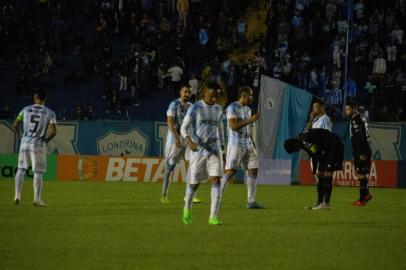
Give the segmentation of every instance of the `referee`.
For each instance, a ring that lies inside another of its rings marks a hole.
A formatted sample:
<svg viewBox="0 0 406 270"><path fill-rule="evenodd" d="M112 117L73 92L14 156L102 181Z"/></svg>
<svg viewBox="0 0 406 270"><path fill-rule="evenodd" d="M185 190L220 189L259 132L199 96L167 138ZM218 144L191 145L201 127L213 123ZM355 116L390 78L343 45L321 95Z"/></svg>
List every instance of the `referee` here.
<svg viewBox="0 0 406 270"><path fill-rule="evenodd" d="M335 134L325 129L309 129L294 138L286 140L284 144L285 149L289 154L300 151L301 149L307 152L313 160L315 160L318 164L318 172L319 180L317 184L318 205L311 207L306 207L306 209L317 210L330 210L330 201L333 185L333 172L341 170L343 161L344 151L344 146L339 137Z"/></svg>
<svg viewBox="0 0 406 270"><path fill-rule="evenodd" d="M368 182L368 176L370 171L371 165L371 160L372 152L370 144L370 138L368 132L368 126L366 120L359 114L357 103L352 102L345 105L345 112L346 116L350 119L350 134L353 152L354 164L356 172L357 173L360 185L359 195L359 199L352 204L355 206L364 206L372 199L372 195L369 193Z"/></svg>

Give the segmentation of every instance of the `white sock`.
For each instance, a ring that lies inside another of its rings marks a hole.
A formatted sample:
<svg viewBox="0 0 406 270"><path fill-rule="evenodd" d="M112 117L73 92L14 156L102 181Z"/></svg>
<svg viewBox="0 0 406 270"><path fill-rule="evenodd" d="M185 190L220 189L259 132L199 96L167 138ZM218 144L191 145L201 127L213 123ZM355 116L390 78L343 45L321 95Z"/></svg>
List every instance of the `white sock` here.
<svg viewBox="0 0 406 270"><path fill-rule="evenodd" d="M229 181L229 176L226 174L224 174L222 180L221 178L220 190L221 196L222 196Z"/></svg>
<svg viewBox="0 0 406 270"><path fill-rule="evenodd" d="M192 206L192 202L196 191L198 187L198 185L195 185L187 184L186 191L185 208L189 210L191 210Z"/></svg>
<svg viewBox="0 0 406 270"><path fill-rule="evenodd" d="M257 178L252 176L247 176L247 183L248 203L252 203L256 201L256 183Z"/></svg>
<svg viewBox="0 0 406 270"><path fill-rule="evenodd" d="M34 172L33 186L34 188L34 201L36 202L41 201L42 182L42 180L43 174L41 173Z"/></svg>
<svg viewBox="0 0 406 270"><path fill-rule="evenodd" d="M217 217L218 212L220 204L221 199L220 196L220 184L218 183L214 183L216 184L212 184L211 193L211 205L210 218L214 218Z"/></svg>
<svg viewBox="0 0 406 270"><path fill-rule="evenodd" d="M19 168L15 176L15 195L14 199L18 199L21 200L21 191L24 179L25 171L25 169L21 169Z"/></svg>

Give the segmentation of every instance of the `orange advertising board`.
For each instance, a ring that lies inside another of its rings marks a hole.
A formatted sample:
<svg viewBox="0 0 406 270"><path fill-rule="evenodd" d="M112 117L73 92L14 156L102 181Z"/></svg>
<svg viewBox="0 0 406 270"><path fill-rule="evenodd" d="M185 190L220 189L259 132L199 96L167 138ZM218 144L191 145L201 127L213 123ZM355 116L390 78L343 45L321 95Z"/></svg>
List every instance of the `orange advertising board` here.
<svg viewBox="0 0 406 270"><path fill-rule="evenodd" d="M85 180L92 181L124 181L147 182L157 182L162 181L165 173L165 160L161 158L147 157L149 158L133 157L120 157L98 156L66 156L60 155L57 160L58 168L57 173L59 181ZM187 164L185 161L181 160L174 170L172 182L184 182L186 178Z"/></svg>
<svg viewBox="0 0 406 270"><path fill-rule="evenodd" d="M397 188L397 161L375 160L377 161L372 161L370 174L369 175L369 186L374 187L386 187ZM338 186L357 186L359 185L357 176L355 172L355 168L352 161L343 161L343 169L340 171L334 172L333 178L334 180L334 184ZM309 160L302 160L300 166L300 181L301 185L313 185L314 182Z"/></svg>

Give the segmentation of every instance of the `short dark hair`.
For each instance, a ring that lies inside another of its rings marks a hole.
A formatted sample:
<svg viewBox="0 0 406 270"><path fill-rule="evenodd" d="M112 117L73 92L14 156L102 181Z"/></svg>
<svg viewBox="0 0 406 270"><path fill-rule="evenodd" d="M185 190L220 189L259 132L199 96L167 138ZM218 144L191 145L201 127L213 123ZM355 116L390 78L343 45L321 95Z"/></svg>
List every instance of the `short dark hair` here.
<svg viewBox="0 0 406 270"><path fill-rule="evenodd" d="M325 103L323 101L319 99L315 99L313 102L313 104L317 103L318 104L322 107L325 107Z"/></svg>
<svg viewBox="0 0 406 270"><path fill-rule="evenodd" d="M179 91L186 87L186 88L190 88L190 85L189 85L185 83L181 84L181 85L179 89Z"/></svg>
<svg viewBox="0 0 406 270"><path fill-rule="evenodd" d="M207 89L215 90L216 91L220 89L220 85L216 82L213 81L209 82L208 82L206 86L206 90Z"/></svg>
<svg viewBox="0 0 406 270"><path fill-rule="evenodd" d="M41 88L38 89L34 91L34 95L36 95L41 101L45 101L47 97L47 93L46 90L45 90Z"/></svg>
<svg viewBox="0 0 406 270"><path fill-rule="evenodd" d="M238 98L240 98L243 94L248 92L251 93L252 89L248 86L241 86L238 91Z"/></svg>
<svg viewBox="0 0 406 270"><path fill-rule="evenodd" d="M348 106L354 109L358 108L358 104L354 101L349 101L351 102L348 102L344 105L347 106Z"/></svg>
<svg viewBox="0 0 406 270"><path fill-rule="evenodd" d="M291 154L295 152L299 152L301 148L301 144L300 140L296 138L291 138L293 139L289 139L284 142L284 147L287 153Z"/></svg>

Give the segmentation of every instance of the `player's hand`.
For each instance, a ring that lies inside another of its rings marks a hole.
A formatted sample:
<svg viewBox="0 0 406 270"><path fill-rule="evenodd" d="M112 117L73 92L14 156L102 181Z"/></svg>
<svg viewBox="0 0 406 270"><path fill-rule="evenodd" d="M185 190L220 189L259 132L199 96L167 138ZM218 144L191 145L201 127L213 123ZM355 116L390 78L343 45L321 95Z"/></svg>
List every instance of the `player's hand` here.
<svg viewBox="0 0 406 270"><path fill-rule="evenodd" d="M316 113L312 111L310 114L309 118L310 122L313 121L316 116Z"/></svg>
<svg viewBox="0 0 406 270"><path fill-rule="evenodd" d="M198 151L198 145L191 140L190 137L188 137L186 138L187 144L187 145L189 148L190 149L193 151Z"/></svg>
<svg viewBox="0 0 406 270"><path fill-rule="evenodd" d="M252 115L250 120L252 121L250 122L255 122L259 119L260 115L260 113L255 113L257 114Z"/></svg>
<svg viewBox="0 0 406 270"><path fill-rule="evenodd" d="M360 158L360 160L364 161L368 159L368 157L364 155L361 155Z"/></svg>

